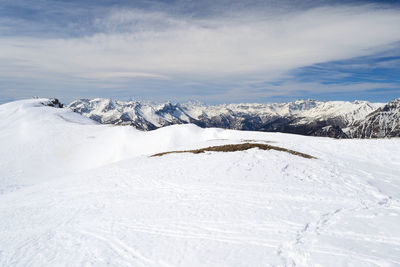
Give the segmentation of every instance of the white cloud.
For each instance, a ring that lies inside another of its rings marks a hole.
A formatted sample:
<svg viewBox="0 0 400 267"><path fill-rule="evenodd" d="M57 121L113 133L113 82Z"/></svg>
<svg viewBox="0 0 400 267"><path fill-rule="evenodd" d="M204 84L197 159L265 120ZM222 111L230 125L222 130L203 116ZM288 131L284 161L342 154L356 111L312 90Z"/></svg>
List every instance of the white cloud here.
<svg viewBox="0 0 400 267"><path fill-rule="evenodd" d="M388 49L400 40L400 9L380 9L375 6L366 5L361 7L343 6L316 8L310 10L264 15L260 13L226 14L217 17L205 19L197 19L186 16L175 16L167 13L138 10L114 10L108 16L95 19L92 25L103 32L84 37L65 39L45 39L32 37L12 36L0 38L0 67L3 77L22 77L26 76L49 77L56 74L68 77L98 79L153 78L178 80L183 76L186 81L225 81L243 83L248 80L271 81L296 68L317 63L339 60L376 53Z"/></svg>
<svg viewBox="0 0 400 267"><path fill-rule="evenodd" d="M118 72L106 71L104 72L94 72L86 74L85 73L79 74L83 77L93 79L100 79L98 80L107 79L124 79L133 78L144 78L165 79L170 79L166 76L150 73L130 72Z"/></svg>

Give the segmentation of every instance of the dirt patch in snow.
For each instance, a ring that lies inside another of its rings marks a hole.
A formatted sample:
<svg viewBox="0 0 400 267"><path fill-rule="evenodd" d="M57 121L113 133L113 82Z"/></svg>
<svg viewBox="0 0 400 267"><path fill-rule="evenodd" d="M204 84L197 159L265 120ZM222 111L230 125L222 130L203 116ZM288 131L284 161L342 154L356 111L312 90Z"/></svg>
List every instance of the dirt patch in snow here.
<svg viewBox="0 0 400 267"><path fill-rule="evenodd" d="M243 143L241 144L232 144L216 146L212 146L204 148L191 150L171 151L159 153L153 155L150 157L162 156L167 154L178 153L192 153L196 154L203 153L208 151L213 152L229 152L242 151L254 148L258 148L264 150L274 150L286 152L294 155L310 159L316 158L307 154L284 148L265 144L253 143Z"/></svg>

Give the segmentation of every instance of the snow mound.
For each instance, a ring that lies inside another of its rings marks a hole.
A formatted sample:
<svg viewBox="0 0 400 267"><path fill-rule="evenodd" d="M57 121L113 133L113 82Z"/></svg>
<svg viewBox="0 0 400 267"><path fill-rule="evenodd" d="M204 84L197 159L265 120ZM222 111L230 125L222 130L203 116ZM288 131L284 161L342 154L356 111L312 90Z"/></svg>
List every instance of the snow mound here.
<svg viewBox="0 0 400 267"><path fill-rule="evenodd" d="M114 162L140 155L148 155L167 150L178 149L196 144L219 136L221 129L202 129L194 125L187 125L179 127L173 126L165 128L146 134L131 127L123 126L102 125L68 109L61 109L50 107L51 101L47 99L34 99L9 103L0 106L0 139L8 141L1 144L2 150L0 157L1 166L0 171L0 177L1 185L7 184L6 180L30 183L38 179L74 173L95 168Z"/></svg>

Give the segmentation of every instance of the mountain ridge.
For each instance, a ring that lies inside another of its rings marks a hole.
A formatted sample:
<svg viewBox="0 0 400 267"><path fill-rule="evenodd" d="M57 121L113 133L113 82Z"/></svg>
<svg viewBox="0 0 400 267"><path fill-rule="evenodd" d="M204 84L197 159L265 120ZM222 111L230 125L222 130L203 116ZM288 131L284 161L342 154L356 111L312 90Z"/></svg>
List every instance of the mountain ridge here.
<svg viewBox="0 0 400 267"><path fill-rule="evenodd" d="M82 99L71 102L67 107L74 111L103 124L130 125L142 130L151 130L170 125L192 123L202 127L213 127L229 129L289 133L316 136L322 136L338 138L366 138L399 137L400 97L388 103L373 103L357 100L352 102L340 101L297 100L292 102L263 104L253 103L208 105L197 102L177 103L155 103L140 101L123 101L99 98L93 99ZM374 111L380 119L370 119Z"/></svg>

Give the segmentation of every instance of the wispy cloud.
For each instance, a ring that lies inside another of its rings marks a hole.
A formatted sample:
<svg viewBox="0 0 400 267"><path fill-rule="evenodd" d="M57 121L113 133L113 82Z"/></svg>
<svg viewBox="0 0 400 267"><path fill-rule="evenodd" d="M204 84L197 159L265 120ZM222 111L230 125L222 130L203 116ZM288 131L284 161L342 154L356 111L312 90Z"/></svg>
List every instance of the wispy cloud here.
<svg viewBox="0 0 400 267"><path fill-rule="evenodd" d="M0 78L15 79L40 79L45 86L47 80L62 79L66 82L71 79L88 80L92 85L98 82L98 86L93 86L93 91L104 85L104 81L120 83L126 89L133 83L141 83L143 89L148 85L142 79L169 79L168 86L158 88L167 92L172 87L189 89L183 84L194 83L206 84L211 82L225 89L224 97L229 98L229 92L233 93L231 85L236 88L235 95L246 94L248 87L256 81L266 83L281 79L295 69L320 63L376 54L398 46L400 41L400 9L394 8L390 9L368 4L363 6L337 5L300 9L271 9L265 8L260 11L250 9L228 11L218 15L198 16L190 13L164 12L152 9L126 8L113 7L107 12L102 11L92 17L89 23L84 24L92 31L84 30L85 35L49 37L41 35L25 36L18 34L9 34L0 37ZM264 94L283 94L294 91L296 86L281 86ZM326 87L318 85L302 83L313 90L340 90L334 86ZM203 95L213 95L212 89L203 86ZM357 86L340 85L340 88L357 91ZM4 28L13 24L2 19L0 23ZM18 21L19 27L23 27L24 21Z"/></svg>

